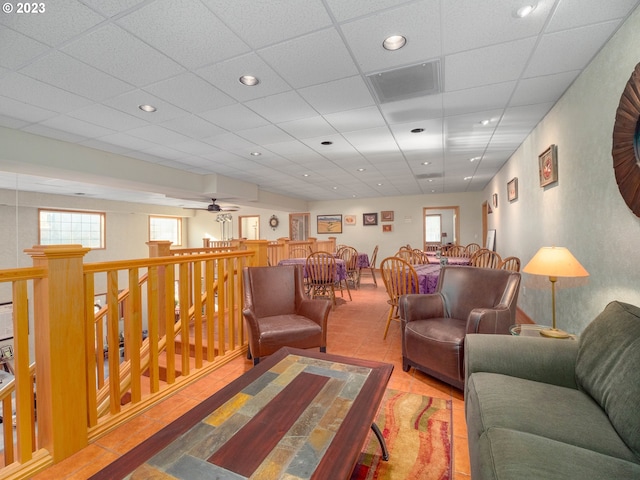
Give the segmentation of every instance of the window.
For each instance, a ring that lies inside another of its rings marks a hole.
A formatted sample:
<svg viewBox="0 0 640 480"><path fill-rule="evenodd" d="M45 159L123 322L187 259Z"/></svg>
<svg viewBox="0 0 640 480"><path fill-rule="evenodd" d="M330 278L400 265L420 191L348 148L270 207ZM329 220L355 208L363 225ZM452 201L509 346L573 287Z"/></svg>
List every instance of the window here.
<svg viewBox="0 0 640 480"><path fill-rule="evenodd" d="M178 246L182 245L182 219L179 217L149 216L149 241L156 241L160 240L171 241L173 246Z"/></svg>
<svg viewBox="0 0 640 480"><path fill-rule="evenodd" d="M105 222L106 214L98 212L89 212L39 209L39 245L81 244L84 247L95 249L105 249Z"/></svg>
<svg viewBox="0 0 640 480"><path fill-rule="evenodd" d="M442 241L441 232L441 215L437 214L438 215L425 215L425 237L427 243L439 243Z"/></svg>

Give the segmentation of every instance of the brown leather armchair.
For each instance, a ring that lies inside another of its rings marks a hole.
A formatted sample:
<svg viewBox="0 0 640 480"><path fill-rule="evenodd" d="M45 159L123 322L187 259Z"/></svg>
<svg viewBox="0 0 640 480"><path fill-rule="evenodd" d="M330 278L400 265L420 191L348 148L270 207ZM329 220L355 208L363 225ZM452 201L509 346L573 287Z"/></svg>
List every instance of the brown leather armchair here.
<svg viewBox="0 0 640 480"><path fill-rule="evenodd" d="M464 355L463 348L465 335L469 333L508 334L510 325L515 323L516 307L520 284L520 273L505 270L460 266L444 266L440 274L438 289L434 294L414 294L401 296L399 303L401 320L403 369L406 373L412 366L461 390L464 386Z"/></svg>
<svg viewBox="0 0 640 480"><path fill-rule="evenodd" d="M321 352L326 352L326 333L327 321L331 306L331 301L324 299L310 299L304 292L303 265L289 265L285 266L261 267L244 267L243 272L244 294L244 305L243 314L249 338L249 352L253 359L254 365L258 364L261 357L270 355L283 346L306 349L307 348L319 347Z"/></svg>

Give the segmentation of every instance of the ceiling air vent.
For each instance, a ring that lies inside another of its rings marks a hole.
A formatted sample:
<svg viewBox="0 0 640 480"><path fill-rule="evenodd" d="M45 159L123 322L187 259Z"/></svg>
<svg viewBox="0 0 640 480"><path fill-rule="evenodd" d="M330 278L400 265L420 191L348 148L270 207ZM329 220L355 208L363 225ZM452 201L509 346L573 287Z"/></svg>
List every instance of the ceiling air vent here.
<svg viewBox="0 0 640 480"><path fill-rule="evenodd" d="M439 68L439 61L435 60L430 62L388 71L380 72L369 75L367 77L380 103L386 103L440 93Z"/></svg>
<svg viewBox="0 0 640 480"><path fill-rule="evenodd" d="M424 173L426 174L421 174L415 175L415 178L419 180L427 179L431 179L442 178L442 175L438 173Z"/></svg>

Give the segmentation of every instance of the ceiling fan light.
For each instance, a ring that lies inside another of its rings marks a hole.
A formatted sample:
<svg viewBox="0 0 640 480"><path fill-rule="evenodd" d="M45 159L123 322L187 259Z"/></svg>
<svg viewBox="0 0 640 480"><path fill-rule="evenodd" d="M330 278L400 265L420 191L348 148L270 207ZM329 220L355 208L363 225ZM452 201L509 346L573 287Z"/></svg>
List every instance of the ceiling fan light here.
<svg viewBox="0 0 640 480"><path fill-rule="evenodd" d="M398 50L406 45L406 37L399 35L393 35L386 38L383 42L383 46L386 50L393 51Z"/></svg>

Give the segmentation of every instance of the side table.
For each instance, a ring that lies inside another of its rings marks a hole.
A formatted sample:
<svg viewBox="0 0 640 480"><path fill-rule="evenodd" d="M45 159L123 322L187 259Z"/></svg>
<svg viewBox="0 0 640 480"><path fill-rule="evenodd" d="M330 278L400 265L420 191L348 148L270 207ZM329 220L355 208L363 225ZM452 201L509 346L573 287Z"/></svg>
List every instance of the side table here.
<svg viewBox="0 0 640 480"><path fill-rule="evenodd" d="M541 330L549 329L552 327L543 325L535 324L514 324L509 329L511 335L518 336L538 337L549 338L542 335L540 333ZM577 338L576 335L570 335L569 339L575 340Z"/></svg>

